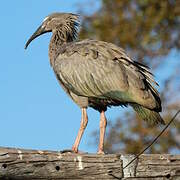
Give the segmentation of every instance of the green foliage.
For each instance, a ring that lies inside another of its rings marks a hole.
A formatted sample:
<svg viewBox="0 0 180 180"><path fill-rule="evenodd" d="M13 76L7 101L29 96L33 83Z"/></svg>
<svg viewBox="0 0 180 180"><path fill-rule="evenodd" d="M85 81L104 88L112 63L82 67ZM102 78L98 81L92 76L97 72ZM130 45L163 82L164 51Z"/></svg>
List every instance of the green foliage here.
<svg viewBox="0 0 180 180"><path fill-rule="evenodd" d="M139 58L141 62L143 57L153 57L167 54L172 48L180 48L180 16L180 2L178 5L178 1L172 0L157 0L159 1L151 0L122 0L124 1L116 0L103 0L101 9L97 12L91 16L85 18L82 29L81 33L81 37L84 38L90 37L95 38L109 42L112 42L128 50L133 53L133 57Z"/></svg>

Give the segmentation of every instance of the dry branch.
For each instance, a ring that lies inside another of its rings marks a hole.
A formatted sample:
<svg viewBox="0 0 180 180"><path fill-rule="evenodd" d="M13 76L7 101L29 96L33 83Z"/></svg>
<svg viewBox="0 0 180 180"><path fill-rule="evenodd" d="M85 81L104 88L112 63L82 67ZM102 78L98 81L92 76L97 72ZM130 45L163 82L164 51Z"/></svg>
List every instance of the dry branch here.
<svg viewBox="0 0 180 180"><path fill-rule="evenodd" d="M29 150L10 148L0 148L0 180L3 179L15 180L38 179L44 180L47 179L53 180L54 179L128 179L136 179L155 178L160 180L163 179L180 179L180 155L157 154L151 155L141 155L138 159L125 169L123 171L123 167L135 156L131 155L110 154L106 155L86 154L62 153L55 151L47 151Z"/></svg>

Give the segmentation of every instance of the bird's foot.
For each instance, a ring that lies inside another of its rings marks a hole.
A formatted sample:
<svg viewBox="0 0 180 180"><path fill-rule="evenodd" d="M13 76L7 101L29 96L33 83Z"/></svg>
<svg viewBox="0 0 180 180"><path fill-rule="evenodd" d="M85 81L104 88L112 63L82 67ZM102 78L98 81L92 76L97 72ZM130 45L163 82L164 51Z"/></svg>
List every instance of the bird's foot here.
<svg viewBox="0 0 180 180"><path fill-rule="evenodd" d="M77 148L73 146L72 148L72 152L80 154L87 154L87 152L79 151L78 148Z"/></svg>
<svg viewBox="0 0 180 180"><path fill-rule="evenodd" d="M102 155L106 154L104 152L104 151L99 149L97 153L97 154Z"/></svg>
<svg viewBox="0 0 180 180"><path fill-rule="evenodd" d="M78 149L75 145L74 147L73 145L72 150L74 153L78 153Z"/></svg>

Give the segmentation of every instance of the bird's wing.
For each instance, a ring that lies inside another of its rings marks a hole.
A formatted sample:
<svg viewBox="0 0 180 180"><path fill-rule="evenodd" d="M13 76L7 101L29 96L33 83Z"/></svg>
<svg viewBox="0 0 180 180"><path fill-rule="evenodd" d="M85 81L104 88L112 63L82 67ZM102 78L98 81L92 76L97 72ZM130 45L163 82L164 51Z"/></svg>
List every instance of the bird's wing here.
<svg viewBox="0 0 180 180"><path fill-rule="evenodd" d="M110 43L100 41L90 40L86 40L84 41L78 42L66 47L64 51L56 58L54 68L55 72L59 77L62 81L66 88L78 95L88 97L109 98L116 99L122 102L139 102L143 99L152 99L150 91L152 90L147 86L149 80L152 84L153 79L151 74L145 66L136 64L126 54L124 50Z"/></svg>

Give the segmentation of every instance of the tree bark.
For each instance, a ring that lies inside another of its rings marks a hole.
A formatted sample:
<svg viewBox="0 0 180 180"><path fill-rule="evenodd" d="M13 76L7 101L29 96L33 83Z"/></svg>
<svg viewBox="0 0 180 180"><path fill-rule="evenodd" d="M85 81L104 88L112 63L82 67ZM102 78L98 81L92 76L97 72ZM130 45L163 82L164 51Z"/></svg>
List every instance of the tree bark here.
<svg viewBox="0 0 180 180"><path fill-rule="evenodd" d="M180 179L180 155L158 154L145 155L145 154L142 155L135 161L125 169L122 168L135 157L132 155L110 154L105 155L87 154L76 154L67 152L65 153L54 151L28 150L12 148L6 148L0 147L0 179L15 180L25 180L29 179L33 180L37 179L42 180L50 179L48 180L63 179L144 179L148 178L148 180L156 178L160 180L167 179Z"/></svg>

